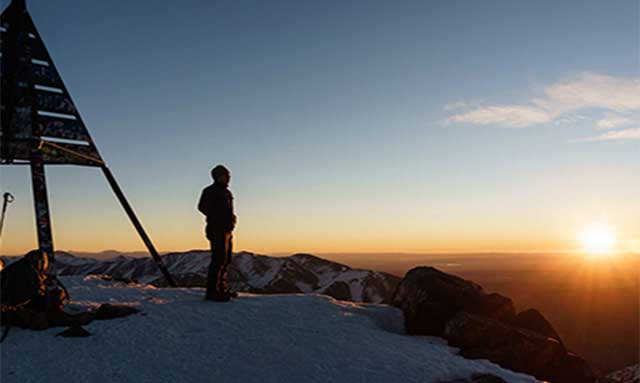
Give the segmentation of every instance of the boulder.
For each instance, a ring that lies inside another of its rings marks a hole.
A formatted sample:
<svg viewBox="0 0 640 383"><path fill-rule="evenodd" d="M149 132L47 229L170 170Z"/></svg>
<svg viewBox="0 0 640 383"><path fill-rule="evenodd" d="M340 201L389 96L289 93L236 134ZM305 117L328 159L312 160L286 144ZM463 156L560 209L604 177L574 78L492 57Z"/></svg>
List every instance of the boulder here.
<svg viewBox="0 0 640 383"><path fill-rule="evenodd" d="M294 280L289 280L282 278L278 278L271 281L266 285L259 288L251 288L250 292L256 293L273 294L291 294L304 293L296 284Z"/></svg>
<svg viewBox="0 0 640 383"><path fill-rule="evenodd" d="M188 272L189 273L171 274L174 281L178 287L206 287L207 281L207 275L205 274L194 273ZM162 277L157 279L157 281L153 283L155 286L164 287L169 287L168 283L164 277Z"/></svg>
<svg viewBox="0 0 640 383"><path fill-rule="evenodd" d="M486 294L479 285L461 278L440 271L431 267L418 267L409 271L398 285L391 303L403 311L405 320L405 326L407 333L412 334L439 336L443 333L445 324L461 310L512 323L515 319L515 309L511 300L498 294Z"/></svg>
<svg viewBox="0 0 640 383"><path fill-rule="evenodd" d="M464 309L465 311L491 318L507 323L513 323L516 319L516 314L514 305L511 299L496 293L484 294L479 297L480 298Z"/></svg>
<svg viewBox="0 0 640 383"><path fill-rule="evenodd" d="M535 332L555 339L562 343L560 337L551 324L537 309L529 309L522 312L518 313L515 319L514 325L518 327L530 330Z"/></svg>
<svg viewBox="0 0 640 383"><path fill-rule="evenodd" d="M596 378L584 360L566 350L564 346L556 339L528 330L513 326L488 318L464 312L460 312L456 315L446 324L443 336L447 339L452 346L459 347L464 357L475 359L487 359L508 369L533 375L537 378L558 383L594 383Z"/></svg>
<svg viewBox="0 0 640 383"><path fill-rule="evenodd" d="M336 299L341 300L351 300L351 291L349 286L346 282L342 281L336 281L327 287L322 293L330 296Z"/></svg>
<svg viewBox="0 0 640 383"><path fill-rule="evenodd" d="M452 345L460 348L463 357L488 359L509 369L530 374L542 379L558 383L588 383L595 382L595 375L583 359L567 351L554 328L538 310L527 310L516 315L513 303L510 299L499 294L486 294L479 285L455 276L444 273L432 267L417 267L408 272L398 286L391 303L403 311L405 323L405 329L408 334L439 336L444 337Z"/></svg>

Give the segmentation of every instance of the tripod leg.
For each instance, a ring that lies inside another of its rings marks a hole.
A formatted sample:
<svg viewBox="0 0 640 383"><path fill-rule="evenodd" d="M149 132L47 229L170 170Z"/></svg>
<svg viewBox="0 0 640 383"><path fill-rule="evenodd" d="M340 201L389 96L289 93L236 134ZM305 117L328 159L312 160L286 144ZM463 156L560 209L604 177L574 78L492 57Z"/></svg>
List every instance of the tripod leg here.
<svg viewBox="0 0 640 383"><path fill-rule="evenodd" d="M46 252L49 257L49 274L55 275L55 256L52 236L50 215L44 165L40 156L36 155L32 160L30 165L31 169L33 195L34 199L34 205L39 249Z"/></svg>
<svg viewBox="0 0 640 383"><path fill-rule="evenodd" d="M102 169L109 183L132 223L135 228L148 249L156 264L171 287L176 287L176 285L150 239L146 233L142 225L139 221L133 210L110 170L104 165Z"/></svg>

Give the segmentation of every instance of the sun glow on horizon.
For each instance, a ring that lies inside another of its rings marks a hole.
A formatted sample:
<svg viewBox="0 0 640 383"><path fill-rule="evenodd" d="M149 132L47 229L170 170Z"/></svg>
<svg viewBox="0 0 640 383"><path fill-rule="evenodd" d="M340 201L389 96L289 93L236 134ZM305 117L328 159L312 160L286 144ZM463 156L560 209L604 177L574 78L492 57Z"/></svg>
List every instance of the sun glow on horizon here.
<svg viewBox="0 0 640 383"><path fill-rule="evenodd" d="M582 229L579 235L579 240L584 251L591 255L607 255L613 252L617 243L617 238L612 228L605 224L595 222Z"/></svg>

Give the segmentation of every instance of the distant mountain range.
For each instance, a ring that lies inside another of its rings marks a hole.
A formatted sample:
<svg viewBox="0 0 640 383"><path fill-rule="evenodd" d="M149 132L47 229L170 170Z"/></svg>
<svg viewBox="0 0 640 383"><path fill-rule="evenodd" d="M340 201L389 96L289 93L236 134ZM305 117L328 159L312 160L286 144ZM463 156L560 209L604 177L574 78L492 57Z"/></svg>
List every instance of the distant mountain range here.
<svg viewBox="0 0 640 383"><path fill-rule="evenodd" d="M640 383L640 364L636 364L612 373L606 376L608 377L604 379L603 378L602 383ZM605 380L608 378L610 380Z"/></svg>
<svg viewBox="0 0 640 383"><path fill-rule="evenodd" d="M286 257L276 257L240 252L233 256L229 272L230 287L235 291L259 293L318 293L328 295L337 299L357 302L382 303L389 300L401 278L387 273L361 269L354 269L346 265L326 260L310 254L297 254ZM106 275L117 280L136 282L154 285L160 287L166 286L166 282L152 259L147 257L140 258L109 253L115 257L108 259L82 258L66 252L56 252L56 266L59 274L64 276L97 274ZM178 286L191 287L205 286L210 258L210 252L196 250L187 252L171 253L161 256Z"/></svg>

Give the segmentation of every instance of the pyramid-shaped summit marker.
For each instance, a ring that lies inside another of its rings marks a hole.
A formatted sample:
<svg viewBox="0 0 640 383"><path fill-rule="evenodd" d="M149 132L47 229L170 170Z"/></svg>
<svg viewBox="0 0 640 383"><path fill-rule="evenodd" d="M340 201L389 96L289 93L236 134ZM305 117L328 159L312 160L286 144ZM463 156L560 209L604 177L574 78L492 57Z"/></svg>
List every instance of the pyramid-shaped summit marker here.
<svg viewBox="0 0 640 383"><path fill-rule="evenodd" d="M43 164L72 164L90 166L102 166L103 162L79 113L36 27L26 8L24 0L14 0L1 15L1 69L2 79L0 161L7 164L33 160L34 152L41 157Z"/></svg>
<svg viewBox="0 0 640 383"><path fill-rule="evenodd" d="M45 165L74 165L100 167L135 228L171 287L175 284L121 189L100 155L36 27L26 8L25 0L13 0L0 16L1 86L0 113L0 165L30 165L31 171L35 214L39 248L54 258L54 251L45 174Z"/></svg>

